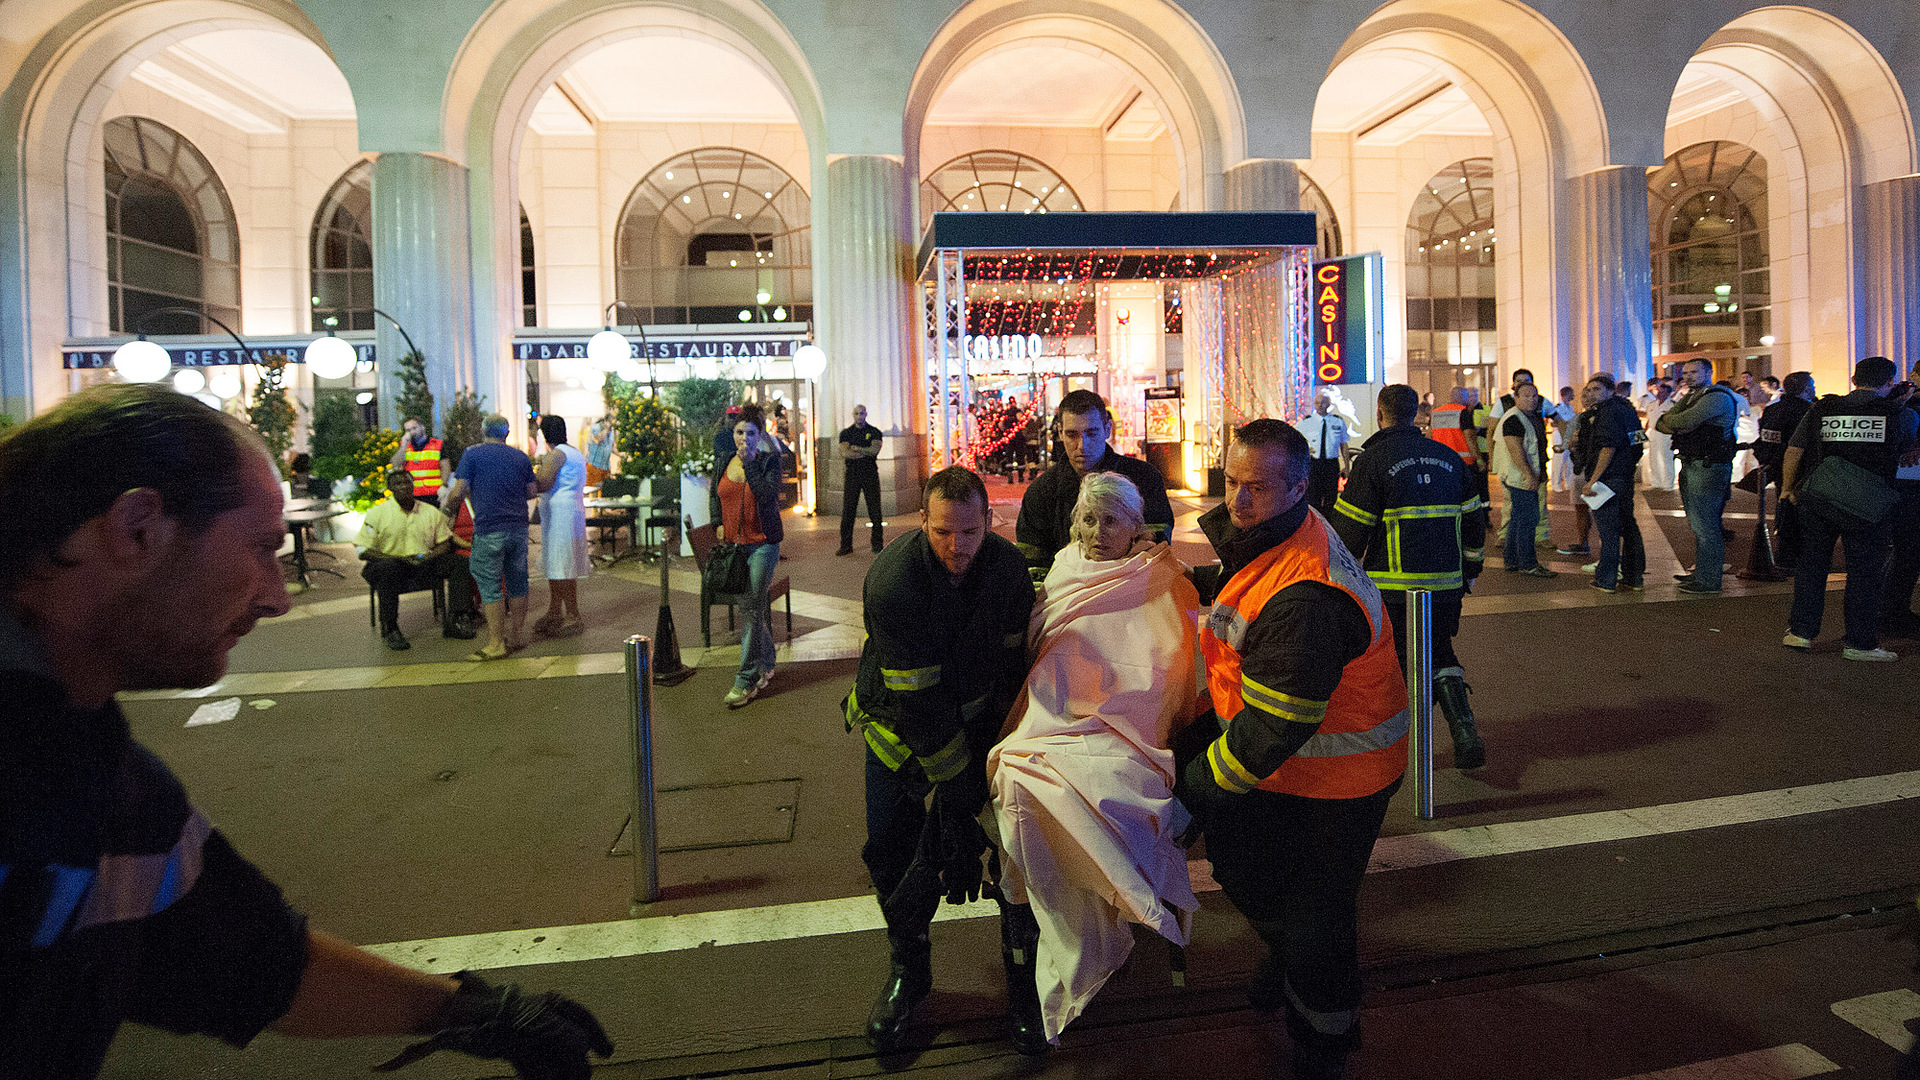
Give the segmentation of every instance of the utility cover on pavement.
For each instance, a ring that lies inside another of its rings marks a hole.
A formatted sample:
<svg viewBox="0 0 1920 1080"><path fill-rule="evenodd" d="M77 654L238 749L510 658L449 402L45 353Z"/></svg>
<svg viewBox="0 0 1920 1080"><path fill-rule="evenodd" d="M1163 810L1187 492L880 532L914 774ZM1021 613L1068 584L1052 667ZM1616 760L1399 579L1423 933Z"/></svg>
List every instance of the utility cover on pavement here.
<svg viewBox="0 0 1920 1080"><path fill-rule="evenodd" d="M655 803L659 851L667 852L782 843L792 841L801 781L797 778L768 781L662 789L656 792ZM613 857L632 855L632 824L629 818L608 854Z"/></svg>

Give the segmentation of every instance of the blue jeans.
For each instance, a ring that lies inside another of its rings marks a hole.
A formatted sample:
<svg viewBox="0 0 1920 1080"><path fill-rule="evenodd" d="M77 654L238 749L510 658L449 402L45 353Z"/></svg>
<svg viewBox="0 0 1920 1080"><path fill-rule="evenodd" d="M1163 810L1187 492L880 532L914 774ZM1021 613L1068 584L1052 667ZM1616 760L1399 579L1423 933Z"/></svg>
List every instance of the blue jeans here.
<svg viewBox="0 0 1920 1080"><path fill-rule="evenodd" d="M1826 603L1827 583L1836 538L1841 542L1846 562L1846 584L1843 601L1845 645L1867 651L1878 647L1881 593L1892 537L1891 519L1865 530L1843 531L1816 511L1801 510L1802 548L1796 563L1793 599L1789 619L1789 631L1810 640L1818 636Z"/></svg>
<svg viewBox="0 0 1920 1080"><path fill-rule="evenodd" d="M1612 588L1622 580L1629 586L1643 586L1646 560L1642 536L1634 516L1634 479L1630 477L1622 480L1606 482L1615 492L1614 496L1590 513L1601 542L1593 584L1603 588Z"/></svg>
<svg viewBox="0 0 1920 1080"><path fill-rule="evenodd" d="M1503 484L1506 497L1503 524L1506 534L1504 549L1505 566L1511 570L1526 570L1538 566L1535 548L1535 530L1539 520L1539 497L1537 491L1517 488L1510 484Z"/></svg>
<svg viewBox="0 0 1920 1080"><path fill-rule="evenodd" d="M1724 561L1723 512L1730 495L1731 464L1686 460L1681 468L1680 489L1687 519L1696 541L1694 581L1705 588L1721 588Z"/></svg>
<svg viewBox="0 0 1920 1080"><path fill-rule="evenodd" d="M779 558L779 543L762 543L746 548L751 582L749 592L742 598L738 609L744 625L740 649L740 663L734 686L740 689L751 688L762 674L772 671L775 665L775 649L768 592Z"/></svg>
<svg viewBox="0 0 1920 1080"><path fill-rule="evenodd" d="M527 597L529 592L528 567L528 533L524 527L517 530L476 534L473 538L469 567L483 603L499 603L506 597L518 599ZM502 586L503 576L505 581L504 597Z"/></svg>

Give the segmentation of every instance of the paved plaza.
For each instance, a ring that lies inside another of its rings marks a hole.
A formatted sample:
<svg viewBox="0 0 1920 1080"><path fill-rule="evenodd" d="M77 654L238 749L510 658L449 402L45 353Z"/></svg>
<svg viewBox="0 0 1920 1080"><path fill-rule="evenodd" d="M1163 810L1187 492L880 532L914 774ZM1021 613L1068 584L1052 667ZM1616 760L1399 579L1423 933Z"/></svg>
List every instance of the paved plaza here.
<svg viewBox="0 0 1920 1080"><path fill-rule="evenodd" d="M794 583L794 627L766 696L735 712L720 706L738 651L719 609L712 649L702 648L692 560L674 559L670 602L691 679L654 697L662 898L629 915L628 753L620 642L657 624L658 568L632 559L596 573L582 588L585 636L537 643L504 662L466 664L466 643L440 639L423 592L402 601L413 649L389 653L368 626L364 583L327 577L240 644L229 677L206 690L138 695L126 705L137 736L176 768L205 811L324 928L428 970L486 969L574 995L600 1012L620 1049L605 1076L844 1076L907 1068L937 1075L1173 1076L1199 1047L1221 1056L1210 1076L1265 1075L1287 1044L1240 996L1259 946L1195 861L1202 901L1185 989L1172 985L1165 947L1148 939L1044 1068L1026 1064L1000 1037L1001 989L990 904L950 910L935 931L936 984L922 1055L878 1062L858 1035L886 954L862 865L861 751L838 715L860 645L858 590L870 554L836 558L837 521L794 518L781 567ZM1456 773L1440 739L1436 820L1419 821L1404 790L1391 811L1362 900L1362 949L1371 990L1355 1076L1625 1077L1761 1051L1805 1064L1796 1045L1864 1076L1890 1069L1893 1049L1826 1007L1909 985L1913 945L1897 939L1920 854L1920 750L1907 665L1847 665L1832 645L1802 656L1778 646L1790 586L1729 581L1723 598L1683 597L1670 584L1691 543L1670 494L1642 495L1650 558L1646 593L1599 596L1571 561L1553 581L1488 572L1475 590L1458 643L1491 755L1486 769ZM115 1077L358 1076L382 1046L300 1043L267 1035L244 1053L128 1027L107 1068ZM1729 550L1744 560L1754 505L1739 492ZM434 1058L420 1075L497 1076L484 1063ZM1181 555L1202 560L1191 502L1177 502ZM238 697L234 719L185 727L199 707ZM1422 1073L1412 1064L1436 1045L1451 1046L1458 1067ZM997 515L1009 521L1020 490L992 482Z"/></svg>

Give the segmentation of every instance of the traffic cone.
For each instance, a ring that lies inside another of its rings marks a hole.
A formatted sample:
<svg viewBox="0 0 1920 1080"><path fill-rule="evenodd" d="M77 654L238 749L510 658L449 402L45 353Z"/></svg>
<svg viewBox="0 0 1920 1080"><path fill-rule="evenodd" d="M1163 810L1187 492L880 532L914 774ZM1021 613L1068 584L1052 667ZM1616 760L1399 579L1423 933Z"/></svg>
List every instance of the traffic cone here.
<svg viewBox="0 0 1920 1080"><path fill-rule="evenodd" d="M1774 560L1771 533L1767 508L1768 479L1765 466L1756 466L1753 474L1757 476L1759 500L1759 513L1746 567L1735 574L1739 579L1757 581L1786 581L1791 575L1779 569Z"/></svg>
<svg viewBox="0 0 1920 1080"><path fill-rule="evenodd" d="M684 681L695 673L696 669L684 664L669 601L671 549L677 542L677 529L668 529L662 541L660 556L660 601L655 635L653 641L653 682L658 685L672 686Z"/></svg>

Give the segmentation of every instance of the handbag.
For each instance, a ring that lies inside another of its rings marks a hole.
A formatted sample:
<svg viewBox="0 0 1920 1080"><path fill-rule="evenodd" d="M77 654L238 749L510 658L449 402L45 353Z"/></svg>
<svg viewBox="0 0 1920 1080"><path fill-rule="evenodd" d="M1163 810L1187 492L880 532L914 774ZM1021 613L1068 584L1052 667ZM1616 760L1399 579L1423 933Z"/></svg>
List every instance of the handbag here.
<svg viewBox="0 0 1920 1080"><path fill-rule="evenodd" d="M1857 531L1877 526L1888 517L1898 500L1897 492L1878 476L1843 458L1829 454L1825 455L1799 488L1798 499L1802 507L1820 514L1843 531Z"/></svg>
<svg viewBox="0 0 1920 1080"><path fill-rule="evenodd" d="M750 591L750 574L747 553L740 545L729 542L718 542L713 545L702 573L703 584L708 595L741 595Z"/></svg>

